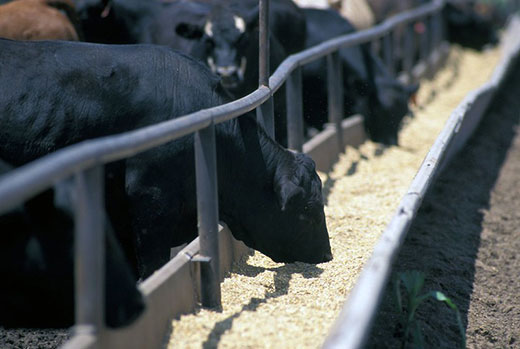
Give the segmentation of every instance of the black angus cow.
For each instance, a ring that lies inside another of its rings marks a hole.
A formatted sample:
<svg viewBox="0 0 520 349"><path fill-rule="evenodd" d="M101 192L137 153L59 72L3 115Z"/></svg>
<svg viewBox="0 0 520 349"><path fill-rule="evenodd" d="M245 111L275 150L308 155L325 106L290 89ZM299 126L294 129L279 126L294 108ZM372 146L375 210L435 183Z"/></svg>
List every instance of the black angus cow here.
<svg viewBox="0 0 520 349"><path fill-rule="evenodd" d="M92 42L112 44L125 44L148 43L152 42L150 26L154 23L155 19L162 9L161 1L152 0L73 0L84 34L85 41Z"/></svg>
<svg viewBox="0 0 520 349"><path fill-rule="evenodd" d="M157 1L146 2L135 0L75 0L77 10L80 16L87 41L107 43L151 43L167 46L189 54L207 64L213 72L221 76L221 83L236 99L254 91L258 86L258 9L256 0L225 1L227 0L203 1L175 0L161 3ZM272 33L270 43L270 63L271 74L287 55L299 51L304 47L305 33L305 25L303 13L289 0L273 0L270 7L270 26ZM283 89L275 96L275 105L277 140L285 144L286 134L285 97Z"/></svg>
<svg viewBox="0 0 520 349"><path fill-rule="evenodd" d="M346 116L361 112L365 117L365 129L371 140L385 144L394 145L398 144L398 132L401 121L408 112L408 101L412 93L416 91L418 86L405 86L390 75L380 60L365 46L356 46L339 49L339 54L343 69L344 95L344 111ZM303 66L303 91L304 115L307 125L320 130L327 121L327 72L326 61L322 59ZM307 26L307 37L306 46L311 47L337 36L350 33L355 31L354 27L334 10L326 10L307 8L304 10Z"/></svg>
<svg viewBox="0 0 520 349"><path fill-rule="evenodd" d="M258 0L182 0L160 1L120 0L74 0L77 12L82 21L82 25L86 35L86 41L104 43L152 43L179 48L177 32L189 40L198 39L204 34L203 28L206 18L212 10L214 5L222 5L246 15L246 20L252 28L257 25L258 13ZM270 7L270 30L284 48L288 55L304 49L305 33L305 19L303 14L297 6L290 0L272 0Z"/></svg>
<svg viewBox="0 0 520 349"><path fill-rule="evenodd" d="M447 38L450 42L474 49L479 50L483 49L487 45L494 45L498 43L498 38L496 30L491 20L479 14L476 10L474 1L459 0L447 1L442 13L446 22ZM376 23L380 23L389 17L403 11L408 10L432 1L430 0L366 0L373 11Z"/></svg>
<svg viewBox="0 0 520 349"><path fill-rule="evenodd" d="M107 45L55 42L21 42L0 40L0 58L4 68L0 73L0 85L10 87L0 97L0 157L16 165L26 163L54 150L86 139L112 134L159 122L222 103L226 99L218 80L207 68L195 60L166 47L150 45ZM279 262L301 261L315 264L332 259L324 214L320 181L311 159L302 154L296 154L284 149L269 137L250 115L245 116L217 125L219 206L220 217L229 225L235 237ZM126 175L121 169L108 171L111 185L107 186L107 209L116 233L129 257L133 257L140 277L146 277L168 260L170 248L192 240L197 235L193 144L193 136L188 136L126 160ZM123 191L120 183L126 183Z"/></svg>
<svg viewBox="0 0 520 349"><path fill-rule="evenodd" d="M64 200L67 196L61 195L60 201L55 203L53 191L48 190L15 209L0 216L0 278L2 282L0 289L0 326L9 327L68 327L74 323L74 256L73 251L74 239L72 213L69 212L71 205ZM110 327L120 327L130 323L144 310L144 301L136 286L136 280L118 244L109 230L106 234L105 305L105 322ZM10 165L0 160L0 178L12 169Z"/></svg>
<svg viewBox="0 0 520 349"><path fill-rule="evenodd" d="M484 17L477 12L474 7L474 2L462 1L449 1L446 5L443 13L446 19L448 40L459 45L477 50L481 50L489 45L494 45L498 44L499 40L496 29L490 18Z"/></svg>
<svg viewBox="0 0 520 349"><path fill-rule="evenodd" d="M223 0L201 5L210 6L209 12L203 22L199 14L202 12L196 9L201 3L195 4L191 1L179 0L169 5L176 8L180 14L175 30L179 37L169 46L186 52L208 65L213 72L221 76L223 86L236 98L244 96L254 91L258 86L259 53L258 4L256 0L227 1ZM274 71L287 55L303 50L306 30L304 14L291 0L276 0L271 2L270 13L270 74ZM276 139L282 144L286 145L286 118L285 93L283 89L276 93L274 100ZM193 15L188 14L193 10Z"/></svg>

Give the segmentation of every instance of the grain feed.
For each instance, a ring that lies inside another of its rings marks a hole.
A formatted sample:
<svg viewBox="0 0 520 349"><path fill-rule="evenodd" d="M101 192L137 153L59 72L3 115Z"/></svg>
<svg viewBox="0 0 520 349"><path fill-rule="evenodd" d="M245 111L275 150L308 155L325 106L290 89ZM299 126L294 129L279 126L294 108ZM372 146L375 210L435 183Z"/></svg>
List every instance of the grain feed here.
<svg viewBox="0 0 520 349"><path fill-rule="evenodd" d="M444 68L438 72L433 81L423 81L418 96L418 107L413 107L414 117L408 118L400 134L400 147L385 148L368 141L358 148L348 147L330 173L320 173L324 186L325 210L334 258L331 262L318 265L300 263L288 264L277 264L258 252L245 261L235 265L231 274L222 284L222 313L201 309L195 314L186 315L172 322L172 333L167 348L319 348L338 315L364 264L370 256L374 246L390 219L427 153L451 112L462 100L469 91L478 87L488 80L500 56L498 48L481 53L454 47Z"/></svg>

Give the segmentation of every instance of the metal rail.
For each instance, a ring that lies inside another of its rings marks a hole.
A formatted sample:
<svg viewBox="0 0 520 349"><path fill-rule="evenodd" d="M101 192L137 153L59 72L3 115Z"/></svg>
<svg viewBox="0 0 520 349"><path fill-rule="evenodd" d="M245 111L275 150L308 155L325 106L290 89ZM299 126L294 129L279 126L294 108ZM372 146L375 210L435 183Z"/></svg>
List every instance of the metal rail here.
<svg viewBox="0 0 520 349"><path fill-rule="evenodd" d="M378 241L370 258L366 264L322 348L329 349L350 349L363 348L370 333L371 325L380 302L395 259L402 245L407 233L415 218L423 199L438 175L456 153L461 149L476 128L480 120L490 104L495 93L507 78L508 71L517 67L520 62L520 38L518 34L520 27L520 18L514 18L510 24L505 48L501 62L497 66L490 80L479 88L470 92L451 114L443 129L430 149L406 193L402 199L393 217Z"/></svg>
<svg viewBox="0 0 520 349"><path fill-rule="evenodd" d="M214 126L257 108L257 117L270 135L274 136L273 108L272 95L288 80L286 85L288 98L288 137L291 148L301 150L303 143L303 126L301 104L301 66L323 57L328 56L330 119L341 128L342 108L342 85L337 50L390 36L397 25L408 24L418 19L438 14L444 5L445 0L436 0L430 4L398 15L373 28L332 39L314 47L288 57L269 79L269 42L268 19L269 0L260 0L260 71L259 88L250 94L233 102L125 133L82 142L57 151L12 171L4 176L0 182L0 214L4 213L59 182L73 176L77 177L76 190L80 194L76 204L76 233L81 245L76 247L78 324L82 328L91 326L94 334L102 328L100 318L102 311L102 269L104 252L103 243L103 229L102 180L102 165L135 155L192 133L196 133L195 143L199 232L204 268L202 290L204 307L220 307L220 287L218 279L218 248L215 237L218 225L218 213ZM391 66L393 62L388 40L384 38L386 63ZM91 289L83 286L94 282L99 286ZM87 268L93 255L95 260L92 268ZM433 46L440 43L441 37L436 36ZM434 25L439 21L433 20L433 32L438 32ZM92 314L88 309L96 309ZM339 138L343 132L337 132ZM98 233L89 237L94 231Z"/></svg>

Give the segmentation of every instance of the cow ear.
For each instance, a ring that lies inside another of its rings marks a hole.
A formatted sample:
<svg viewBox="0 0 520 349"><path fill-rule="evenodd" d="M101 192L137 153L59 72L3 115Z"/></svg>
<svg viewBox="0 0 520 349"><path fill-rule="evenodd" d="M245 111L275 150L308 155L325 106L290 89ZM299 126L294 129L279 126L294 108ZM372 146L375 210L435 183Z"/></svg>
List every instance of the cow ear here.
<svg viewBox="0 0 520 349"><path fill-rule="evenodd" d="M405 91L408 97L408 101L414 105L417 105L417 93L419 89L419 83L414 83L416 84L407 85L404 87Z"/></svg>
<svg viewBox="0 0 520 349"><path fill-rule="evenodd" d="M255 7L250 10L246 13L245 13L243 17L246 23L246 32L250 32L258 28L259 24L259 8L257 4Z"/></svg>
<svg viewBox="0 0 520 349"><path fill-rule="evenodd" d="M176 26L175 30L177 34L186 39L193 40L197 40L203 37L204 32L202 27L198 25L194 24L186 23L180 23Z"/></svg>
<svg viewBox="0 0 520 349"><path fill-rule="evenodd" d="M304 194L304 189L298 186L288 179L285 179L275 187L275 189L282 212L285 211L293 202L297 202L303 198Z"/></svg>

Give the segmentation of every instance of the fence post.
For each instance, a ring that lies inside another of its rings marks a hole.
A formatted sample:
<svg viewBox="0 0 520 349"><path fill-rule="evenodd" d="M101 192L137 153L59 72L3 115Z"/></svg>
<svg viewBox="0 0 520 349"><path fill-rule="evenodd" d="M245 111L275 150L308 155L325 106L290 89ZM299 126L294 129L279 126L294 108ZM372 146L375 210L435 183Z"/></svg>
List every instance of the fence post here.
<svg viewBox="0 0 520 349"><path fill-rule="evenodd" d="M433 17L433 43L432 43L434 48L437 49L440 45L443 39L443 25L442 14L442 10L436 13Z"/></svg>
<svg viewBox="0 0 520 349"><path fill-rule="evenodd" d="M329 121L335 128L338 147L338 152L342 153L344 150L343 134L341 125L344 114L343 105L343 74L342 67L338 51L335 51L327 56L327 73L328 95L328 115Z"/></svg>
<svg viewBox="0 0 520 349"><path fill-rule="evenodd" d="M200 245L200 255L198 259L201 263L200 267L201 273L201 301L203 306L209 308L220 308L221 304L220 276L219 265L218 212L218 198L216 154L215 127L213 123L205 129L197 131L194 138L195 154L196 178L197 205L198 211L198 229Z"/></svg>
<svg viewBox="0 0 520 349"><path fill-rule="evenodd" d="M270 54L269 39L269 0L259 0L259 86L265 86L269 87L270 66L269 61ZM262 125L268 134L274 139L275 135L274 122L274 108L272 99L272 95L270 98L256 109L257 117L258 122Z"/></svg>
<svg viewBox="0 0 520 349"><path fill-rule="evenodd" d="M432 41L431 35L432 31L431 32L432 27L431 23L432 21L430 16L427 16L422 19L422 23L424 24L424 31L420 35L419 59L419 60L425 64L427 63L429 55L431 51L429 45L430 41Z"/></svg>
<svg viewBox="0 0 520 349"><path fill-rule="evenodd" d="M301 68L297 67L288 77L286 83L287 119L288 148L301 152L303 151L304 135L304 122L303 117L302 94L302 83Z"/></svg>
<svg viewBox="0 0 520 349"><path fill-rule="evenodd" d="M403 69L407 77L407 83L413 83L413 75L412 68L413 70L415 51L414 36L414 32L413 23L409 23L405 25L405 35L404 50L403 65Z"/></svg>
<svg viewBox="0 0 520 349"><path fill-rule="evenodd" d="M87 332L98 337L103 329L104 319L105 252L105 239L104 232L105 222L104 199L104 176L103 165L95 167L75 174L75 274L75 332Z"/></svg>
<svg viewBox="0 0 520 349"><path fill-rule="evenodd" d="M383 55L385 64L388 70L392 76L395 76L395 64L393 54L393 31L392 29L389 33L384 36L382 40L383 42Z"/></svg>

